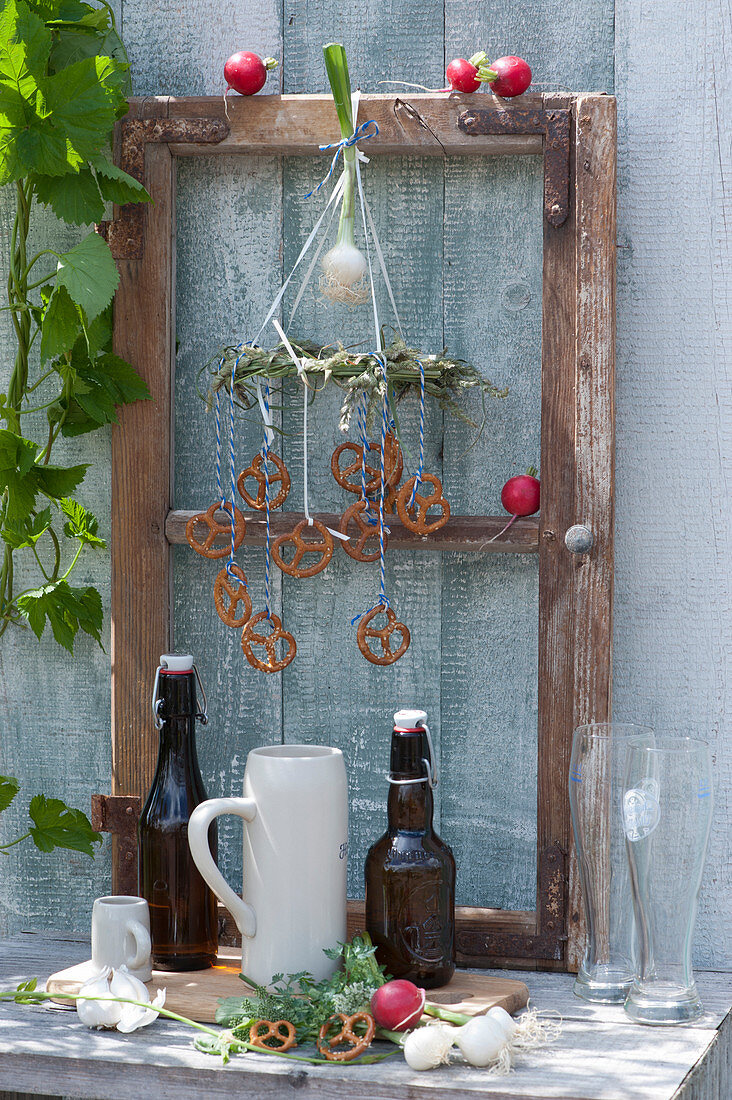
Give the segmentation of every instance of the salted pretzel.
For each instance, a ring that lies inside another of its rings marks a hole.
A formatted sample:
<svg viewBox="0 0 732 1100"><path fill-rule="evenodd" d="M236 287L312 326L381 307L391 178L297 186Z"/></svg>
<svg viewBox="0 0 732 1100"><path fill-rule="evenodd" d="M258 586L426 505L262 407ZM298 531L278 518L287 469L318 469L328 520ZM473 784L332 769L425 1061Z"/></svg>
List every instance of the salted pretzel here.
<svg viewBox="0 0 732 1100"><path fill-rule="evenodd" d="M323 523L315 519L310 525L306 519L299 522L292 532L281 535L273 543L271 552L273 561L284 573L297 578L306 578L314 576L326 568L332 557L334 548L333 537ZM291 562L286 561L282 555L282 549L290 543L294 545L295 552ZM311 566L301 566L300 563L305 555L320 555ZM316 537L305 537L308 530Z"/></svg>
<svg viewBox="0 0 732 1100"><path fill-rule="evenodd" d="M266 1019L259 1019L252 1024L249 1031L249 1040L252 1045L265 1050L276 1050L282 1052L286 1051L297 1045L296 1030L292 1023L284 1019L272 1022Z"/></svg>
<svg viewBox="0 0 732 1100"><path fill-rule="evenodd" d="M220 510L228 511L230 517L232 513L232 503L217 501L210 506L205 513L199 513L190 518L186 525L186 538L190 546L199 554L210 559L218 559L228 556L231 546L231 518L222 523L216 520L215 513ZM243 514L234 506L233 512L235 531L234 550L240 546L245 536L246 526ZM216 537L220 535L228 536L228 543L218 546L214 545ZM207 532L202 541L197 535L198 526L206 527Z"/></svg>
<svg viewBox="0 0 732 1100"><path fill-rule="evenodd" d="M217 612L222 622L233 628L239 628L244 626L251 616L252 612L252 603L247 586L246 576L241 568L234 563L229 568L225 567L218 572L214 585L214 601ZM239 580L233 580L232 573ZM242 609L238 610L241 603Z"/></svg>
<svg viewBox="0 0 732 1100"><path fill-rule="evenodd" d="M375 1020L369 1013L362 1011L349 1016L344 1013L335 1013L321 1026L317 1043L317 1048L320 1054L330 1061L351 1061L363 1054L373 1040L375 1032ZM358 1023L366 1024L365 1035L358 1035L354 1029ZM340 1024L340 1030L330 1038L329 1032ZM339 1045L343 1049L336 1049Z"/></svg>
<svg viewBox="0 0 732 1100"><path fill-rule="evenodd" d="M379 559L380 554L378 522L370 523L367 518L367 513L370 509L373 516L373 508L369 501L360 500L355 502L347 508L340 521L339 529L342 534L349 535L349 528L354 524L358 530L358 538L352 536L348 542L342 542L342 547L345 553L355 560L362 562L373 562ZM374 540L374 550L367 551L366 546L369 540ZM386 548L388 538L384 531L384 543Z"/></svg>
<svg viewBox="0 0 732 1100"><path fill-rule="evenodd" d="M331 469L336 482L347 491L360 495L363 489L361 478L361 471L363 456L363 447L353 442L345 442L336 447L331 458ZM397 485L403 472L403 456L398 442L392 433L387 433L385 440L384 460L385 472L385 488L390 489ZM365 470L367 496L372 496L380 490L380 444L367 443L367 453L375 452L377 456L377 465L371 465L367 460ZM355 456L353 460L341 468L340 459L344 453L351 453Z"/></svg>
<svg viewBox="0 0 732 1100"><path fill-rule="evenodd" d="M398 492L396 503L397 512L403 524L409 529L421 535L427 535L441 528L448 522L450 515L450 504L444 496L441 481L434 474L422 474L420 487L415 491L413 504L411 503L413 487L416 483L416 476L409 479ZM433 508L439 508L441 513L437 518L429 519L428 512ZM433 487L432 493L424 493L420 490L427 483Z"/></svg>
<svg viewBox="0 0 732 1100"><path fill-rule="evenodd" d="M254 668L269 673L279 672L289 665L296 655L297 646L293 635L283 629L280 617L270 613L269 620L266 611L262 611L250 618L243 630L241 642L243 653L247 660ZM269 634L263 634L256 629L260 623L268 620L273 628ZM277 657L277 643L281 639L287 644L283 658ZM255 655L254 646L264 646L266 653L266 660L261 659Z"/></svg>
<svg viewBox="0 0 732 1100"><path fill-rule="evenodd" d="M395 663L407 650L411 640L409 631L406 625L398 621L395 612L389 607L379 604L361 617L357 631L357 640L358 646L365 658L372 663L379 665L389 665ZM387 620L386 626L380 629L369 625L376 616L385 613ZM381 643L382 651L381 655L375 654L371 649L368 643L368 638L378 638ZM391 650L390 637L395 633L401 637L401 642L396 650Z"/></svg>
<svg viewBox="0 0 732 1100"><path fill-rule="evenodd" d="M265 496L266 492L266 481L263 466L263 456L261 452L255 456L250 465L240 473L237 483L238 491L247 504L254 510L264 510L266 506ZM289 473L282 459L269 450L268 455L268 463L272 463L276 469L270 473L268 467L268 477L271 491L273 484L279 483L279 488L276 494L270 497L270 509L276 509L282 506L288 496L291 483ZM254 498L246 488L246 483L252 477L257 483L257 492Z"/></svg>

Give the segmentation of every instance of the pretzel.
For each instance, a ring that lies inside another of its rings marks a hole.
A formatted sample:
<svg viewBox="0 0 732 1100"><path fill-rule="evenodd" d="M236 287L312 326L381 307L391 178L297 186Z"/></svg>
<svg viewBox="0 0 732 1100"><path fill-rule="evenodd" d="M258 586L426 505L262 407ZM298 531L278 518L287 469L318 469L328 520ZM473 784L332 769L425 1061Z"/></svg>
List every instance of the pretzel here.
<svg viewBox="0 0 732 1100"><path fill-rule="evenodd" d="M286 1051L297 1045L296 1030L292 1023L284 1019L272 1022L266 1019L259 1019L252 1024L249 1031L249 1038L250 1044L264 1050L272 1049L282 1052Z"/></svg>
<svg viewBox="0 0 732 1100"><path fill-rule="evenodd" d="M214 585L214 601L217 612L222 622L233 628L239 628L245 625L251 616L252 612L252 602L248 591L245 573L238 565L234 564L229 567L231 571L238 579L237 583L233 580L227 568L221 569L216 578ZM236 612L239 604L243 603L243 609L241 613ZM228 597L228 606L224 597Z"/></svg>
<svg viewBox="0 0 732 1100"><path fill-rule="evenodd" d="M363 447L353 442L346 442L335 448L331 460L331 469L336 482L346 490L358 495L362 493L361 469L363 457ZM387 433L385 440L384 460L385 468L385 488L394 488L400 480L403 470L403 458L400 446L392 433ZM366 443L369 452L376 452L379 456L379 461L375 467L366 462L365 472L367 496L375 494L380 488L380 445L373 443ZM356 456L352 462L341 468L340 457L345 452L351 452ZM350 475L355 475L354 481Z"/></svg>
<svg viewBox="0 0 732 1100"><path fill-rule="evenodd" d="M357 631L357 644L365 658L376 665L389 665L395 663L406 651L410 643L410 633L406 625L397 620L395 612L389 607L379 604L361 617ZM380 613L385 613L387 618L387 625L380 629L367 625ZM374 653L369 646L367 639L376 638L380 639L383 652L381 656ZM399 634L402 640L398 648L392 652L390 645L390 638L393 633Z"/></svg>
<svg viewBox="0 0 732 1100"><path fill-rule="evenodd" d="M423 473L420 486L414 494L414 502L410 504L413 487L416 483L416 476L409 479L398 492L396 506L399 517L407 528L421 535L428 535L442 527L448 522L450 515L450 504L443 495L442 483L435 475ZM428 511L438 506L442 513L438 518L431 520L427 517ZM426 482L433 486L433 491L427 495L419 491Z"/></svg>
<svg viewBox="0 0 732 1100"><path fill-rule="evenodd" d="M345 535L349 535L349 526L353 523L358 528L359 534L357 539L342 543L343 550L356 561L365 562L373 562L379 559L380 553L378 523L369 523L366 517L366 512L372 507L370 501L358 500L348 507L342 517L339 526L340 532ZM375 540L375 548L367 553L365 547L370 538ZM386 548L388 538L384 531L384 543Z"/></svg>
<svg viewBox="0 0 732 1100"><path fill-rule="evenodd" d="M321 1026L317 1043L317 1048L320 1054L330 1061L351 1061L363 1054L373 1040L375 1032L375 1020L369 1013L362 1011L349 1016L344 1013L335 1013ZM354 1030L357 1023L365 1023L366 1030L363 1036L359 1036ZM341 1029L330 1039L327 1034L331 1028L341 1023ZM341 1044L346 1044L345 1049L335 1050Z"/></svg>
<svg viewBox="0 0 732 1100"><path fill-rule="evenodd" d="M215 513L219 510L227 511L231 517L232 504L228 502L217 502L210 506L205 513L199 513L190 518L186 525L186 538L190 546L199 554L210 559L219 559L227 556L230 551L231 522L230 518L224 523L219 523L215 518ZM244 516L235 506L233 510L235 531L234 549L238 549L244 539L246 527ZM196 535L196 528L199 524L209 529L203 541L199 540ZM230 542L226 545L214 546L214 541L218 535L227 535Z"/></svg>
<svg viewBox="0 0 732 1100"><path fill-rule="evenodd" d="M280 535L272 545L272 559L284 573L297 578L312 577L326 568L332 557L334 545L332 536L324 524L315 519L310 525L306 519L299 522L291 533ZM291 562L284 561L281 551L289 542L295 545L295 552ZM321 556L312 565L300 567L300 563L305 554L317 554ZM309 530L319 532L321 537L315 539L303 537L303 533Z"/></svg>
<svg viewBox="0 0 732 1100"><path fill-rule="evenodd" d="M240 473L237 483L238 491L247 504L254 510L264 510L266 506L265 496L266 492L266 481L263 467L263 456L261 452L255 456L250 465ZM289 493L291 483L289 473L282 459L269 450L268 455L268 462L273 463L276 468L276 472L268 473L270 491L274 483L281 483L277 494L270 499L270 508L275 509L281 507ZM257 490L256 497L252 497L246 488L246 481L250 478L254 478L257 483Z"/></svg>
<svg viewBox="0 0 732 1100"><path fill-rule="evenodd" d="M270 673L281 671L291 663L295 656L297 648L294 637L282 627L281 619L276 614L270 614L269 619L273 630L267 635L260 633L255 629L262 621L268 619L267 612L263 611L249 619L242 633L241 643L243 652L248 662L256 669ZM253 650L253 646L265 646L267 660L258 659ZM282 658L277 658L277 642L281 638L286 644L286 652Z"/></svg>

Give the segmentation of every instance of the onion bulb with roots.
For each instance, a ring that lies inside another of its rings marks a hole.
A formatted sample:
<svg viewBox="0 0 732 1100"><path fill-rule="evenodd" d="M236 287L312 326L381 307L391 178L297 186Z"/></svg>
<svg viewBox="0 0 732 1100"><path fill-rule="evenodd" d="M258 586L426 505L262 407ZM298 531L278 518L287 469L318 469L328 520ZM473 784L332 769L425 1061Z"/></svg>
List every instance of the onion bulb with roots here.
<svg viewBox="0 0 732 1100"><path fill-rule="evenodd" d="M403 1045L404 1057L411 1069L418 1071L428 1070L449 1062L449 1056L457 1029L448 1024L442 1023L436 1023L420 1027L408 1034Z"/></svg>
<svg viewBox="0 0 732 1100"><path fill-rule="evenodd" d="M366 259L361 251L354 244L344 241L338 243L327 252L322 261L323 273L320 280L320 286L322 294L332 301L339 301L354 305L368 301L369 289L367 277L368 269Z"/></svg>

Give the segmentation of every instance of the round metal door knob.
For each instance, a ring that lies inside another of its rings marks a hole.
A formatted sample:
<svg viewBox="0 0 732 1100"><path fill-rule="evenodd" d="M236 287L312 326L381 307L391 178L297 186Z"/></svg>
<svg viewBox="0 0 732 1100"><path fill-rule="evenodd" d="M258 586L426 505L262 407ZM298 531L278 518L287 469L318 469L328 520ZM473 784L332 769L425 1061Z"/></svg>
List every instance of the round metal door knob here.
<svg viewBox="0 0 732 1100"><path fill-rule="evenodd" d="M590 529L584 525L578 524L572 526L566 531L565 538L565 544L568 550L575 554L581 554L588 553L592 548L594 541L593 535Z"/></svg>

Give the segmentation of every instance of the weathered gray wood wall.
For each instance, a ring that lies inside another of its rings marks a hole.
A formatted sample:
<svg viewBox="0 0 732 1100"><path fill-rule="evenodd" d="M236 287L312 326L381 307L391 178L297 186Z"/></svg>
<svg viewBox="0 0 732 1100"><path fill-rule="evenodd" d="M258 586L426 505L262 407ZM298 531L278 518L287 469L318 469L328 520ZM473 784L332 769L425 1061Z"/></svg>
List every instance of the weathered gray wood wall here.
<svg viewBox="0 0 732 1100"><path fill-rule="evenodd" d="M681 12L668 0L648 9L637 0L511 5L460 0L405 0L353 10L333 3L222 5L200 0L152 5L143 0L122 0L122 25L137 93L217 94L223 59L237 47L280 56L283 91L325 90L321 43L338 37L347 46L354 79L371 90L381 78L440 85L445 60L484 46L493 56L513 51L529 58L539 85L618 92L621 138L616 665L615 713L653 720L659 729L682 727L714 741L721 793L697 936L700 963L730 966L728 810L723 788L730 771L729 731L724 735L725 610L729 609L728 528L724 528L724 445L730 440L723 338L730 333L723 172L729 149L728 81L719 44L730 28L723 6L695 0ZM394 704L423 702L442 750L441 831L455 846L462 872L461 901L515 907L532 905L535 747L536 569L532 559L393 554L388 565L389 589L415 638L407 656L390 671L367 666L355 651L349 618L372 603L378 570L338 558L325 575L304 583L275 577L276 597L300 645L298 659L282 678L257 676L243 666L236 636L223 630L211 608L213 569L183 549L176 551L176 642L198 654L215 713L200 746L210 794L239 790L248 748L270 740L330 740L347 752L354 819L351 891L358 893L363 849L381 827L389 717ZM429 454L457 511L493 511L503 479L536 458L540 280L540 186L537 165L529 158L485 161L383 161L367 169L367 184L411 339L434 349L445 343L512 390L505 404L492 403L485 435L465 459L465 433L449 417L429 416ZM197 506L211 495L213 431L194 392L195 373L221 340L248 338L297 251L318 204L302 200L324 165L263 159L184 162L179 169L176 448L177 505ZM84 805L92 791L108 789L108 659L82 640L75 660L25 638L2 643L2 768ZM88 898L107 889L108 860L58 859L31 852L4 861L0 887L0 928L85 926ZM316 405L310 451L311 493L319 508L343 503L327 469L335 435L336 398ZM366 338L367 320L354 313L335 320L310 296L293 331ZM84 500L107 520L108 438L78 444L96 464ZM299 406L283 412L284 454L296 478L292 508L301 507ZM221 828L226 869L237 878L238 831L230 821ZM262 554L250 550L240 558L256 593L262 594ZM259 445L257 425L241 424L237 442L242 460ZM107 595L107 559L90 556L85 567ZM691 89L676 74L703 71ZM43 233L58 233L47 218Z"/></svg>

